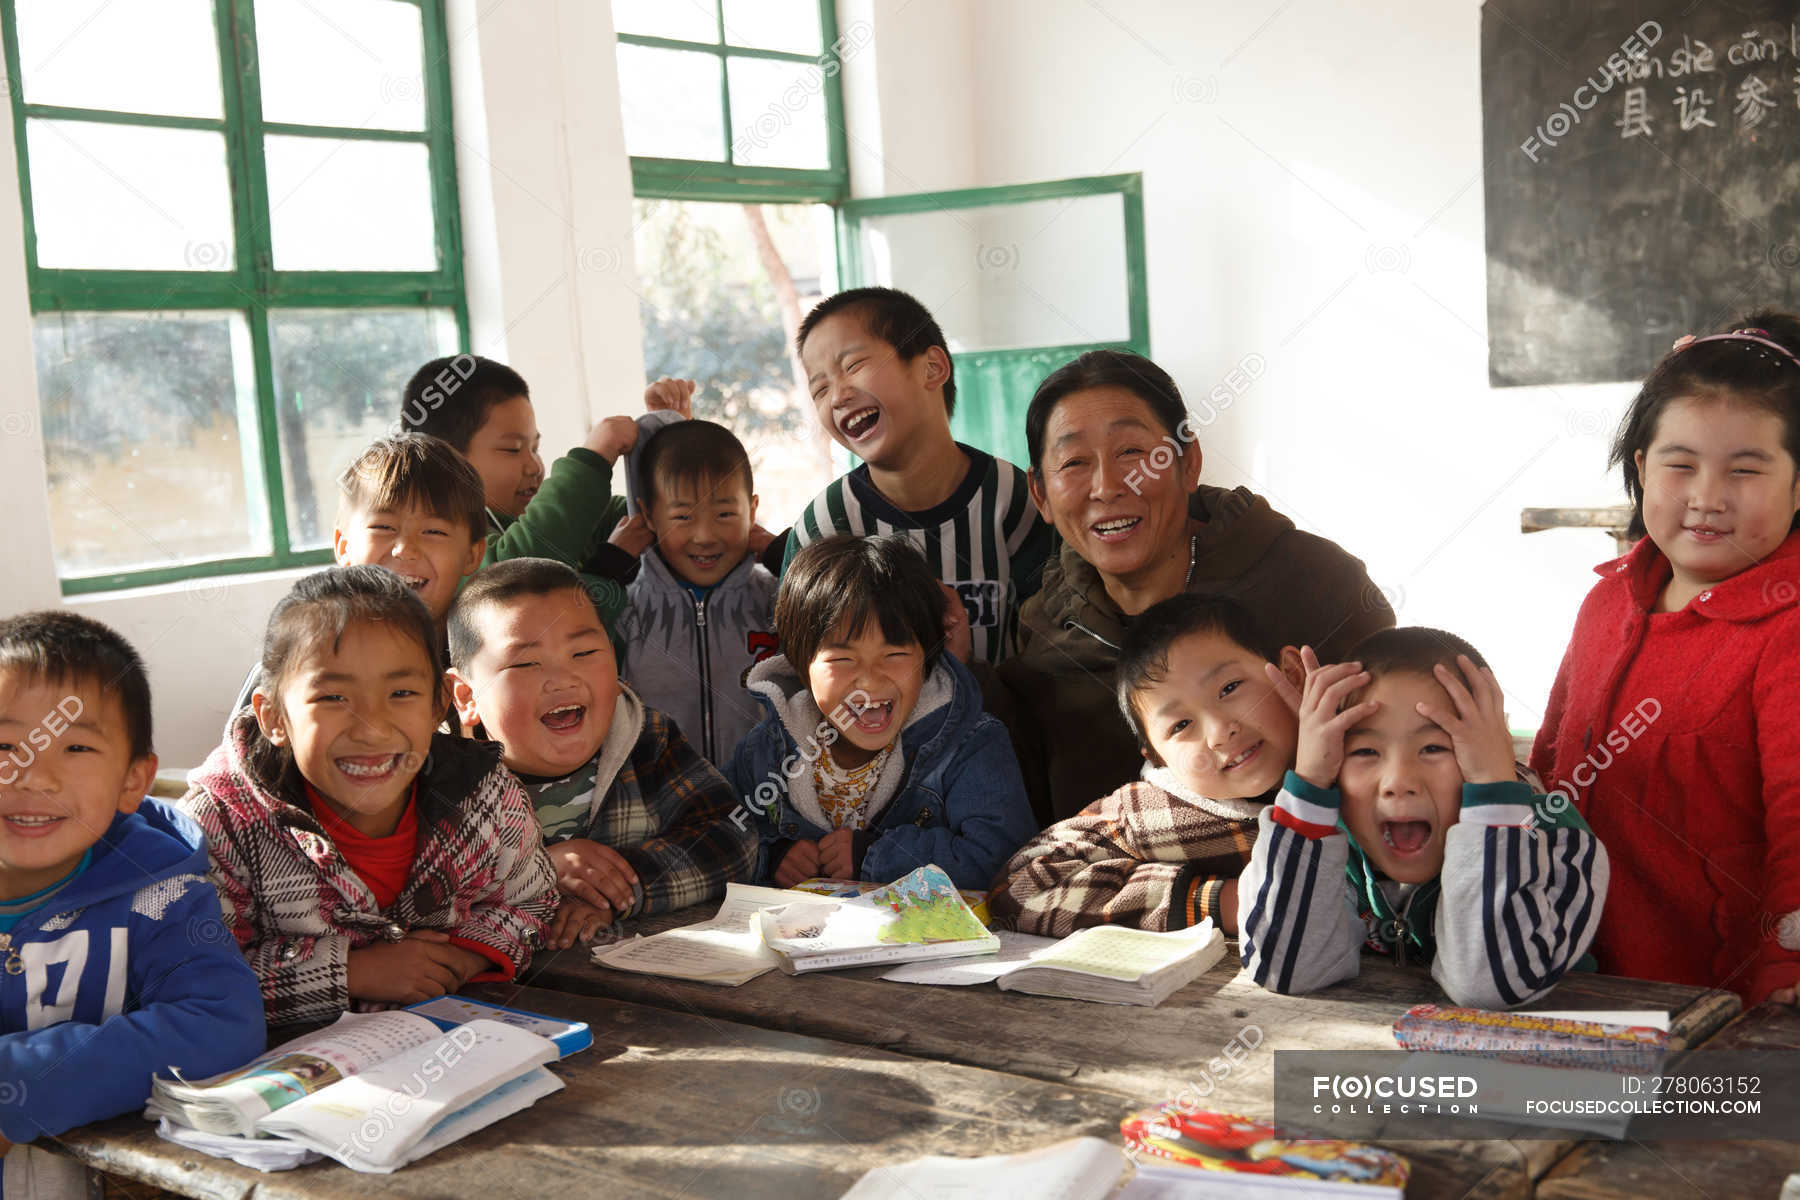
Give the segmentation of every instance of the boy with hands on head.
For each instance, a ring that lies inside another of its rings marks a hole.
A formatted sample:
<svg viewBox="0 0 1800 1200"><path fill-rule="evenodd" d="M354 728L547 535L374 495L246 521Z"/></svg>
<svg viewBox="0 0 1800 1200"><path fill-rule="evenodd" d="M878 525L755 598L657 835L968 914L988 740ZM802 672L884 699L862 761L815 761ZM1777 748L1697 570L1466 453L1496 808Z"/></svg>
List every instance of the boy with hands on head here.
<svg viewBox="0 0 1800 1200"><path fill-rule="evenodd" d="M1350 662L1322 666L1307 647L1301 688L1271 669L1270 681L1299 717L1296 761L1275 804L1259 816L1260 836L1241 882L1243 966L1263 988L1302 994L1357 975L1364 945L1404 961L1430 962L1433 976L1456 1004L1510 1009L1542 997L1586 951L1599 924L1608 878L1607 852L1560 796L1537 796L1517 779L1501 687L1476 650L1462 639L1438 630L1408 627L1378 632L1357 645Z"/></svg>

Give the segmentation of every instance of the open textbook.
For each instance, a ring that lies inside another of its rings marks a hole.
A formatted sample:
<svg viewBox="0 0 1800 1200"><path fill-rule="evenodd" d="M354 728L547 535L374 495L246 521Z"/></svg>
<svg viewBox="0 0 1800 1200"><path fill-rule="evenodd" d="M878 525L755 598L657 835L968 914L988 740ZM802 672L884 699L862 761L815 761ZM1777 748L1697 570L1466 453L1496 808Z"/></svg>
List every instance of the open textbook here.
<svg viewBox="0 0 1800 1200"><path fill-rule="evenodd" d="M590 955L595 963L611 968L731 987L738 986L776 967L776 954L763 945L754 917L762 910L792 903L797 898L795 892L731 882L719 911L709 921L595 947Z"/></svg>
<svg viewBox="0 0 1800 1200"><path fill-rule="evenodd" d="M1223 937L1208 918L1196 926L1180 931L1157 932L1110 925L1089 927L1059 940L1001 932L999 953L993 957L961 959L948 963L914 963L884 973L883 979L909 983L964 985L993 981L1004 990L1106 1003L1154 1006L1217 964L1226 952Z"/></svg>
<svg viewBox="0 0 1800 1200"><path fill-rule="evenodd" d="M764 945L778 956L778 965L788 974L882 963L993 954L1001 944L978 920L944 870L929 864L888 885L849 899L803 896L785 905L760 910L755 917Z"/></svg>
<svg viewBox="0 0 1800 1200"><path fill-rule="evenodd" d="M564 1086L542 1066L560 1057L558 1042L509 1021L401 1011L344 1015L330 1027L285 1043L238 1070L201 1081L155 1079L145 1116L159 1120L159 1134L172 1141L267 1170L297 1165L296 1144L361 1171L387 1173L527 1106ZM537 1018L561 1029L563 1045L586 1045L591 1039L584 1027Z"/></svg>

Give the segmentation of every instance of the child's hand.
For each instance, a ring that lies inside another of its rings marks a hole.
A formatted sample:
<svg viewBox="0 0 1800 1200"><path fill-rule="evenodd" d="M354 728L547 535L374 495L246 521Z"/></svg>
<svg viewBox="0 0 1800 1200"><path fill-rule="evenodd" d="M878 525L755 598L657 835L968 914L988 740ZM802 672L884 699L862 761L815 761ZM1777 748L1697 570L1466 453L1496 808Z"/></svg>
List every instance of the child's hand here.
<svg viewBox="0 0 1800 1200"><path fill-rule="evenodd" d="M588 839L570 839L547 848L562 893L578 898L605 914L609 923L616 914L628 911L635 899L634 890L638 877L627 861L612 848Z"/></svg>
<svg viewBox="0 0 1800 1200"><path fill-rule="evenodd" d="M777 868L774 878L778 886L786 888L821 874L820 844L809 839L797 842L787 851Z"/></svg>
<svg viewBox="0 0 1800 1200"><path fill-rule="evenodd" d="M623 414L605 418L591 428L585 441L584 446L610 463L615 462L623 454L635 446L638 432L635 418Z"/></svg>
<svg viewBox="0 0 1800 1200"><path fill-rule="evenodd" d="M1792 986L1786 988L1778 989L1772 992L1768 998L1770 1002L1792 1005L1800 1004L1800 988Z"/></svg>
<svg viewBox="0 0 1800 1200"><path fill-rule="evenodd" d="M822 838L817 843L819 859L819 874L831 879L851 879L855 877L853 858L853 830L847 827L836 830Z"/></svg>
<svg viewBox="0 0 1800 1200"><path fill-rule="evenodd" d="M609 543L635 557L641 556L655 541L656 537L646 518L640 514L633 514L620 521L613 530L608 539Z"/></svg>
<svg viewBox="0 0 1800 1200"><path fill-rule="evenodd" d="M949 585L939 582L945 599L944 622L944 649L966 665L972 655L972 632L967 610L959 595Z"/></svg>
<svg viewBox="0 0 1800 1200"><path fill-rule="evenodd" d="M1345 732L1356 722L1378 710L1380 702L1366 701L1340 712L1343 701L1353 691L1369 683L1370 677L1357 662L1322 666L1311 647L1302 647L1301 655L1305 673L1303 689L1296 689L1275 664L1267 664L1264 671L1279 695L1298 716L1298 740L1294 772L1313 786L1326 789L1334 785L1343 763Z"/></svg>
<svg viewBox="0 0 1800 1200"><path fill-rule="evenodd" d="M1434 675L1449 695L1455 712L1444 711L1437 705L1420 702L1415 706L1419 714L1437 723L1451 738L1456 760L1466 783L1502 783L1516 778L1512 742L1504 709L1504 696L1491 669L1479 668L1465 655L1457 655L1459 673L1440 663L1434 669Z"/></svg>
<svg viewBox="0 0 1800 1200"><path fill-rule="evenodd" d="M572 896L563 896L547 936L547 947L560 950L570 948L575 941L590 942L597 933L612 922L612 912L602 910Z"/></svg>
<svg viewBox="0 0 1800 1200"><path fill-rule="evenodd" d="M749 534L748 545L751 555L759 557L773 541L776 535L758 523L752 526Z"/></svg>
<svg viewBox="0 0 1800 1200"><path fill-rule="evenodd" d="M692 418L692 397L697 388L696 380L661 377L648 386L644 394L645 409L650 412L665 410L677 412L684 418Z"/></svg>
<svg viewBox="0 0 1800 1200"><path fill-rule="evenodd" d="M436 930L415 930L398 942L382 942L349 952L347 959L347 991L353 999L399 1004L409 1004L431 999L455 990L481 967L463 973L469 958L485 958L449 944L446 935Z"/></svg>

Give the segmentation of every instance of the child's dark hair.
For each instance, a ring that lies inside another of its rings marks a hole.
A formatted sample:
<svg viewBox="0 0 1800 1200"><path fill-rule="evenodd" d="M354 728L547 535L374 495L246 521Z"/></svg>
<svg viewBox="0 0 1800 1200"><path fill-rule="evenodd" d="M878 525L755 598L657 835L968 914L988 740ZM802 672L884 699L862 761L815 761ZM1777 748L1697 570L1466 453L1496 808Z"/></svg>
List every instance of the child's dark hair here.
<svg viewBox="0 0 1800 1200"><path fill-rule="evenodd" d="M893 347L902 360L909 362L932 347L942 349L951 368L942 388L947 415L953 415L955 403L954 363L942 330L927 308L913 296L900 290L882 287L865 287L842 291L821 301L803 318L796 335L796 353L802 352L809 336L820 323L834 315L851 313L860 319L869 334Z"/></svg>
<svg viewBox="0 0 1800 1200"><path fill-rule="evenodd" d="M1403 673L1433 678L1435 666L1443 665L1454 673L1458 672L1457 655L1466 655L1478 669L1489 666L1482 655L1466 640L1449 632L1424 626L1401 626L1378 631L1362 639L1351 651L1346 661L1360 662L1373 681L1390 674Z"/></svg>
<svg viewBox="0 0 1800 1200"><path fill-rule="evenodd" d="M1114 350L1095 350L1086 352L1048 374L1038 386L1027 408L1026 433L1031 472L1041 477L1041 464L1048 422L1057 404L1071 393L1098 388L1121 388L1141 398L1175 444L1177 453L1185 453L1190 435L1182 431L1188 416L1180 391L1172 377L1152 360L1130 352Z"/></svg>
<svg viewBox="0 0 1800 1200"><path fill-rule="evenodd" d="M692 482L698 490L709 490L714 496L726 494L740 476L747 496L755 494L752 467L745 447L727 427L710 421L694 419L674 422L655 431L632 457L638 494L649 505L661 500L659 483L676 484Z"/></svg>
<svg viewBox="0 0 1800 1200"><path fill-rule="evenodd" d="M480 570L459 593L448 616L447 627L451 665L465 671L483 646L477 614L485 607L503 604L520 597L548 595L563 591L575 591L593 603L593 598L580 576L567 564L553 559L522 557L501 561ZM599 608L595 603L595 618L605 627Z"/></svg>
<svg viewBox="0 0 1800 1200"><path fill-rule="evenodd" d="M1242 605L1222 597L1182 593L1152 605L1131 622L1122 641L1115 673L1117 702L1141 750L1155 756L1135 700L1142 691L1163 682L1169 673L1171 648L1178 639L1194 633L1212 632L1223 636L1258 657L1272 663L1279 663L1282 645L1270 638ZM1162 765L1158 756L1152 765Z"/></svg>
<svg viewBox="0 0 1800 1200"><path fill-rule="evenodd" d="M55 684L82 682L94 684L103 694L118 697L123 713L133 760L153 753L151 697L147 673L140 656L124 637L102 623L80 615L59 611L35 611L0 620L0 670L21 672L33 682Z"/></svg>
<svg viewBox="0 0 1800 1200"><path fill-rule="evenodd" d="M461 523L468 528L472 542L486 537L487 523L483 484L473 465L449 443L427 434L405 433L379 439L369 445L339 477L340 498L345 513L363 514L415 506L443 520Z"/></svg>
<svg viewBox="0 0 1800 1200"><path fill-rule="evenodd" d="M403 396L400 421L405 430L439 437L464 454L494 407L518 397L530 398L525 379L505 364L480 356L465 354L430 360L417 370L407 384Z"/></svg>
<svg viewBox="0 0 1800 1200"><path fill-rule="evenodd" d="M433 683L433 703L444 701L443 662L435 621L419 596L393 572L375 565L360 564L328 568L301 578L275 606L268 621L262 647L257 688L280 707L285 678L323 644L336 649L347 630L358 622L375 622L417 641L427 656ZM260 736L251 756L251 765L258 775L275 776L286 763L289 753Z"/></svg>
<svg viewBox="0 0 1800 1200"><path fill-rule="evenodd" d="M1675 400L1726 398L1776 414L1784 425L1783 445L1795 463L1800 465L1800 364L1789 355L1800 356L1800 316L1764 309L1741 319L1724 331L1753 335L1722 340L1702 340L1666 354L1645 380L1622 421L1612 445L1609 465L1622 468L1626 490L1634 508L1629 533L1633 539L1644 537L1643 486L1635 461L1637 453L1648 451L1664 411ZM1788 349L1787 355L1752 338L1764 338ZM1799 512L1789 528L1800 528Z"/></svg>
<svg viewBox="0 0 1800 1200"><path fill-rule="evenodd" d="M856 635L873 617L885 638L896 646L916 642L925 650L925 672L932 670L943 647L945 599L939 581L918 549L902 536L866 537L840 533L811 542L796 554L782 578L775 606L775 627L784 654L804 678L808 664L842 625Z"/></svg>

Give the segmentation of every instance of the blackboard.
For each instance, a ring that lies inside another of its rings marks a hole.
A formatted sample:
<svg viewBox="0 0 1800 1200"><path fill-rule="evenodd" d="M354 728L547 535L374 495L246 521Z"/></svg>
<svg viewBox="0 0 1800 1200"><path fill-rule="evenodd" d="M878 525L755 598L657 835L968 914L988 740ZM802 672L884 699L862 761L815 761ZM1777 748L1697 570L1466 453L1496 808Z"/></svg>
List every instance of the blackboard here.
<svg viewBox="0 0 1800 1200"><path fill-rule="evenodd" d="M1800 285L1800 2L1689 0L1684 4L1613 0L1500 0L1482 5L1481 43L1490 382L1497 386L1617 381L1641 379L1682 333L1706 332L1746 310L1766 306L1793 308Z"/></svg>

